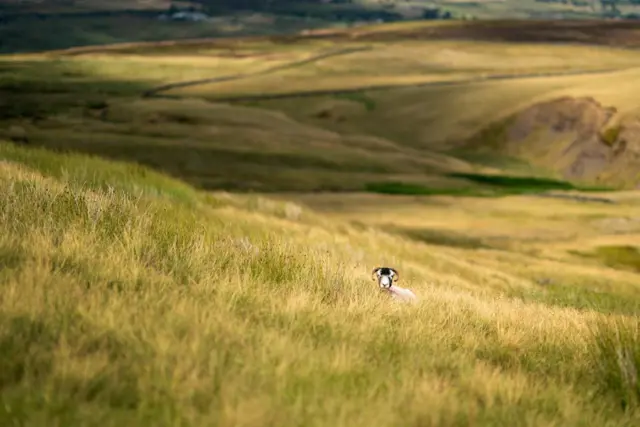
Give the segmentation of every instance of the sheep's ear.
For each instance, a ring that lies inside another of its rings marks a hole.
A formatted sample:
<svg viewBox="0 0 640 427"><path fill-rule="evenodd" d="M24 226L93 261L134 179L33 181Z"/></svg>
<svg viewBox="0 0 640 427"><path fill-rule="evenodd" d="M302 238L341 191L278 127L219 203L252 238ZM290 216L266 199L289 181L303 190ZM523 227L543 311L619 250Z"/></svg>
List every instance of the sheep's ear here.
<svg viewBox="0 0 640 427"><path fill-rule="evenodd" d="M379 266L378 268L374 268L371 273L372 280L375 281L376 279L376 277L375 277L378 270L380 270Z"/></svg>
<svg viewBox="0 0 640 427"><path fill-rule="evenodd" d="M398 274L397 270L393 269L392 270L394 273L393 277L393 281L396 282L399 280L399 272Z"/></svg>

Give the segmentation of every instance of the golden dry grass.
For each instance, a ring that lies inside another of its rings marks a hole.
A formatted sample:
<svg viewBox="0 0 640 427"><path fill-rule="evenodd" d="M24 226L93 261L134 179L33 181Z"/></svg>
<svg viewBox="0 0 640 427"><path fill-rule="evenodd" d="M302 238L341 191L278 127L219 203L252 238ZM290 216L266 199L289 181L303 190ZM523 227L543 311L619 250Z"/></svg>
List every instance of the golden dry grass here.
<svg viewBox="0 0 640 427"><path fill-rule="evenodd" d="M168 54L156 54L150 53L141 55L122 53L90 53L79 55L67 55L64 51L58 53L7 55L2 57L4 67L8 70L15 68L29 68L28 65L51 65L54 71L66 73L58 76L79 83L84 79L113 82L123 81L159 85L176 82L205 79L220 76L238 74L249 70L256 72L313 55L320 47L309 46L302 50L290 49L272 52L256 51L248 47L243 50L244 55L238 57L228 56L228 49L221 50L214 47L183 52L172 52ZM36 78L36 74L27 77Z"/></svg>
<svg viewBox="0 0 640 427"><path fill-rule="evenodd" d="M602 194L619 202L609 205L520 196L496 199L388 197L377 195L286 195L281 203L263 197L204 193L142 168L2 144L0 148L0 216L5 232L0 235L0 385L1 389L0 422L28 425L337 425L532 425L637 425L639 356L637 274L628 264L614 265L600 251L638 244L638 193ZM133 96L155 84L256 69L305 57L331 47L321 43L243 59L213 56L205 51L184 56L131 54L63 56L32 63L36 57L8 58L3 83L18 105L37 93L39 103L53 103L44 120L10 117L2 125L20 126L32 143L146 162L205 187L240 185L307 190L329 185L347 190L381 178L417 181L438 187L452 184L441 172L472 169L468 162L426 149L460 137L521 106L559 94L590 94L633 114L637 70L594 76L544 78L367 92L358 95L257 102L273 111L193 100L139 99ZM334 89L361 75L386 82L414 73L422 78L430 67L450 78L460 72L478 75L473 65L490 63L492 72L527 69L516 53L501 63L496 45L423 43L396 55L390 46L337 58L287 71L282 75ZM399 267L403 282L421 297L417 306L395 305L378 294L367 273L381 263ZM590 68L580 52L594 54L592 47L566 51L561 62L535 47L525 47L539 69ZM636 65L629 52L597 49L612 67ZM264 79L237 81L249 94L269 88ZM376 54L385 59L378 78L353 64L375 63ZM429 52L430 61L398 60L422 49ZM56 104L60 94L81 99L70 107ZM314 115L324 109L345 120L334 122ZM104 102L96 109L83 103ZM49 65L46 77L39 67Z"/></svg>
<svg viewBox="0 0 640 427"><path fill-rule="evenodd" d="M632 315L639 290L634 275L574 258L554 259L501 249L474 249L418 242L375 228L366 229L289 203L272 202L257 196L205 195L150 171L77 156L63 156L1 144L0 215L5 231L0 238L1 283L0 312L2 422L11 425L200 425L237 426L298 425L303 426L482 425L578 426L586 424L632 426L638 423L638 383L627 381L638 365L637 319ZM391 264L401 269L402 282L421 297L417 305L395 304L379 295L368 274L372 265ZM414 202L414 218L444 215L444 207L437 201ZM505 201L486 201L484 209L504 212L514 226L525 212L514 212ZM381 214L397 219L400 213L378 196L370 201ZM617 211L612 208L602 215L622 214L638 204L636 195ZM553 280L545 289L534 281L540 273ZM567 219L573 212L570 204L557 203L556 215L566 206ZM630 359L617 363L616 351L628 352ZM574 299L576 289L588 292Z"/></svg>
<svg viewBox="0 0 640 427"><path fill-rule="evenodd" d="M163 92L169 95L198 96L212 99L255 94L267 95L271 94L339 90L375 87L404 86L422 83L452 81L462 81L494 75L518 75L593 71L635 67L640 65L636 52L608 47L517 44L454 41L403 41L374 43L340 41L335 44L342 47L369 46L368 50L321 60L302 66L247 80L243 79L226 82L191 86Z"/></svg>
<svg viewBox="0 0 640 427"><path fill-rule="evenodd" d="M478 152L492 144L488 136L466 152L457 151L461 144L493 124L498 123L536 104L566 97L591 97L604 108L615 108L616 112L608 126L634 127L640 114L640 104L635 96L640 80L640 68L632 67L617 71L578 75L531 77L466 82L456 81L459 77L455 74L444 74L438 78L453 84L426 84L386 90L365 89L357 93L338 97L330 94L307 97L290 96L283 99L265 99L252 102L253 106L281 111L301 122L343 134L373 136L395 142L404 148L415 149L436 153L485 167L487 172L498 172L508 170L520 174L541 173L559 177L560 161L575 161L571 158L562 159L562 149L574 140L565 135L557 135L555 151L544 151L543 141L531 134L532 142L519 148L518 158L525 162L514 162L505 156L506 152L495 149L491 156L480 156ZM638 184L639 170L633 156L613 161L602 175L600 182L634 189ZM637 138L632 135L627 138L630 145L636 144Z"/></svg>
<svg viewBox="0 0 640 427"><path fill-rule="evenodd" d="M618 107L619 118L636 114L638 103L634 96L640 64L636 51L592 46L517 44L459 41L375 41L307 39L292 40L250 38L227 41L118 46L106 49L52 52L40 55L3 56L1 87L11 95L4 101L17 117L33 114L20 112L24 103L29 109L44 110L48 121L9 120L8 126L16 124L24 128L33 143L141 161L208 188L252 188L261 190L364 189L368 183L389 179L438 187L461 187L469 184L442 174L464 171L554 174L546 165L533 167L498 156L491 165L477 159L474 155L443 152L499 119L542 100L563 96L592 95L605 105ZM160 95L179 96L181 100L132 99L159 86L228 76L231 80L160 91ZM231 95L268 98L250 101L248 108L207 102ZM632 185L636 177L631 165L629 174L616 178L616 184ZM525 77L531 74L575 72L572 76ZM369 85L400 85L410 86L385 90L370 90ZM302 98L296 95L327 89L327 94ZM268 99L271 94L292 92L291 98ZM97 103L107 107L102 113L86 110ZM521 76L513 79L483 80L506 75ZM151 145L163 148L151 152L144 147ZM393 162L378 160L380 152ZM344 88L356 89L355 93L341 93ZM598 73L602 68L618 70L608 73ZM302 168L306 177L295 179ZM54 114L46 110L51 102ZM274 67L288 67L271 72Z"/></svg>
<svg viewBox="0 0 640 427"><path fill-rule="evenodd" d="M271 108L283 111L295 118L317 125L322 125L334 130L369 133L417 147L447 148L447 143L459 141L469 137L493 122L506 117L536 103L565 96L591 96L606 106L617 107L620 116L637 114L640 108L634 94L640 78L640 69L632 68L627 70L590 75L568 76L534 77L441 86L409 87L382 91L366 90L362 93L376 107L368 111L363 108L346 109L339 104L332 106L327 96L258 101L255 106ZM336 114L345 118L342 122L314 119L313 114L330 107Z"/></svg>
<svg viewBox="0 0 640 427"><path fill-rule="evenodd" d="M530 426L635 426L639 424L640 294L634 251L640 232L638 192L590 194L615 200L612 204L522 196L495 198L386 196L366 194L280 194L271 196L204 192L140 166L0 143L0 425L50 425L383 426L519 425ZM218 46L179 52L60 53L2 58L0 84L4 95L0 137L22 136L32 145L85 152L152 165L201 187L307 191L321 189L360 190L374 180L400 180L444 190L465 184L447 173L453 171L482 172L492 169L438 150L522 106L563 94L590 94L619 108L620 116L637 113L638 68L610 74L521 79L260 101L246 107L195 99L140 99L140 94L158 84L265 68L310 57L337 46L326 40L283 46L265 40L248 45L232 44L227 53L253 53L249 58L223 56ZM484 43L427 42L376 46L370 51L329 58L281 72L285 82L310 90L434 75L477 77L485 73L587 70L605 63L620 69L640 66L636 52L598 48L522 46L532 69L512 48ZM369 275L372 267L385 264L400 269L402 283L420 296L417 305L398 305L380 295ZM233 82L249 94L268 92L277 81L263 75ZM500 163L494 170L531 168ZM429 52L427 61L418 61L420 51Z"/></svg>

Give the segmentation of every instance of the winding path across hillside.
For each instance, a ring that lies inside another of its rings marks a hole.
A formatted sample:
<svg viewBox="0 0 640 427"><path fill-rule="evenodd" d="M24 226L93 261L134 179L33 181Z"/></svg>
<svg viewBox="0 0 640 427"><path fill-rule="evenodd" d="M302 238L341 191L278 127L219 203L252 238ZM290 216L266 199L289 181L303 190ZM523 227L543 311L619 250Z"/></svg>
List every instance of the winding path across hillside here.
<svg viewBox="0 0 640 427"><path fill-rule="evenodd" d="M294 68L316 62L323 59L339 56L373 49L369 46L356 47L330 50L302 60L294 61L265 69L257 72L243 73L204 79L194 80L181 82L171 83L153 88L143 93L143 97L151 97L161 92L174 89L200 85L230 81L270 74L279 71Z"/></svg>
<svg viewBox="0 0 640 427"><path fill-rule="evenodd" d="M369 90L383 90L416 87L460 85L491 81L572 76L594 75L628 71L640 68L637 66L622 68L608 68L592 70L581 70L511 74L488 74L466 79L456 79L440 81L430 81L419 83L361 86L350 88L342 88L252 95L239 95L215 98L216 102L249 101L254 101L300 97L307 97L338 94L354 93ZM218 83L243 79L251 77L261 76L309 64L324 59L372 49L370 46L360 47L328 51L306 59L283 64L253 73L245 73L181 82L171 83L150 89L143 93L143 97L165 97L174 98L161 93L169 90L206 84Z"/></svg>
<svg viewBox="0 0 640 427"><path fill-rule="evenodd" d="M610 68L597 70L541 73L513 74L495 74L466 79L438 81L432 81L420 83L416 83L389 85L384 85L362 86L350 88L317 90L313 91L304 91L254 95L239 95L228 97L221 97L213 99L217 102L230 102L254 101L302 97L309 97L327 95L355 93L370 90L382 90L397 89L413 87L417 88L421 87L463 85L488 81L511 80L533 78L542 78L604 74L627 71L640 68L635 66L626 68Z"/></svg>

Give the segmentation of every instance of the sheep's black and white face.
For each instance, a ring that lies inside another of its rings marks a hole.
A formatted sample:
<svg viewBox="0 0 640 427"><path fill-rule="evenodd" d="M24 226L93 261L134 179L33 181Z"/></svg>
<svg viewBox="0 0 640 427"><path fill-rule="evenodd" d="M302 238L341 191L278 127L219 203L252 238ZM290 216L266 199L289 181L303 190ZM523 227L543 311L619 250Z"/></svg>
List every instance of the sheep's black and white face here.
<svg viewBox="0 0 640 427"><path fill-rule="evenodd" d="M380 267L373 270L372 275L373 279L378 281L379 286L383 289L387 289L391 287L394 281L397 281L399 277L397 271L392 268Z"/></svg>

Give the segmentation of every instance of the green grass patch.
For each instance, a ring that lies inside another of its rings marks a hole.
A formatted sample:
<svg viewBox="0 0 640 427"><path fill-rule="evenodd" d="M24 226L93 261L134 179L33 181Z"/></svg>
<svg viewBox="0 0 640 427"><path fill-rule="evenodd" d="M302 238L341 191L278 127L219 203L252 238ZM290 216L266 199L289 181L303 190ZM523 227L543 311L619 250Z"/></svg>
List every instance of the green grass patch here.
<svg viewBox="0 0 640 427"><path fill-rule="evenodd" d="M365 191L375 193L395 195L457 195L461 196L470 195L475 195L479 194L477 190L469 188L438 188L428 187L418 184L393 181L388 181L386 182L374 182L365 184Z"/></svg>
<svg viewBox="0 0 640 427"><path fill-rule="evenodd" d="M555 180L546 178L513 176L503 175L476 174L470 173L452 173L448 176L469 180L475 183L493 186L506 190L512 190L518 192L542 191L553 190L573 190L577 188L569 182Z"/></svg>
<svg viewBox="0 0 640 427"><path fill-rule="evenodd" d="M339 99L343 99L359 103L363 105L368 112L376 110L376 104L375 100L374 100L363 93L355 92L345 92L343 93L335 93L332 97Z"/></svg>
<svg viewBox="0 0 640 427"><path fill-rule="evenodd" d="M468 149L493 150L500 150L508 139L507 131L509 127L517 117L515 115L505 119L491 123L470 138L465 144L464 148Z"/></svg>
<svg viewBox="0 0 640 427"><path fill-rule="evenodd" d="M410 195L444 195L467 196L498 196L539 193L552 190L583 190L568 182L544 178L465 173L451 173L446 176L472 182L471 185L447 188L433 188L414 183L392 182L394 181L370 183L366 185L366 191L385 194Z"/></svg>
<svg viewBox="0 0 640 427"><path fill-rule="evenodd" d="M593 251L590 252L573 250L568 253L590 259L595 259L610 267L620 269L640 272L640 250L638 247L629 245L607 245L598 247Z"/></svg>
<svg viewBox="0 0 640 427"><path fill-rule="evenodd" d="M615 126L608 128L601 133L601 137L602 141L606 143L607 145L612 146L616 143L622 130L623 129L619 126Z"/></svg>
<svg viewBox="0 0 640 427"><path fill-rule="evenodd" d="M45 176L55 178L66 178L67 183L77 188L87 188L95 190L116 190L125 191L132 194L161 195L187 202L193 202L197 197L196 190L180 181L172 179L149 168L141 165L112 162L101 158L91 156L74 154L55 155L49 150L42 148L27 148L18 146L14 144L0 142L0 160L5 160L21 164L38 171Z"/></svg>
<svg viewBox="0 0 640 427"><path fill-rule="evenodd" d="M637 247L624 245L626 246L599 246L594 252L593 256L594 256L600 259L607 265L616 268L630 269L634 271L640 272L640 249Z"/></svg>
<svg viewBox="0 0 640 427"><path fill-rule="evenodd" d="M636 297L632 297L625 295L602 291L598 291L584 287L572 285L570 286L552 282L539 289L531 290L514 290L510 292L511 296L519 298L526 302L537 302L552 306L594 311L604 314L636 315L640 310L640 300Z"/></svg>

